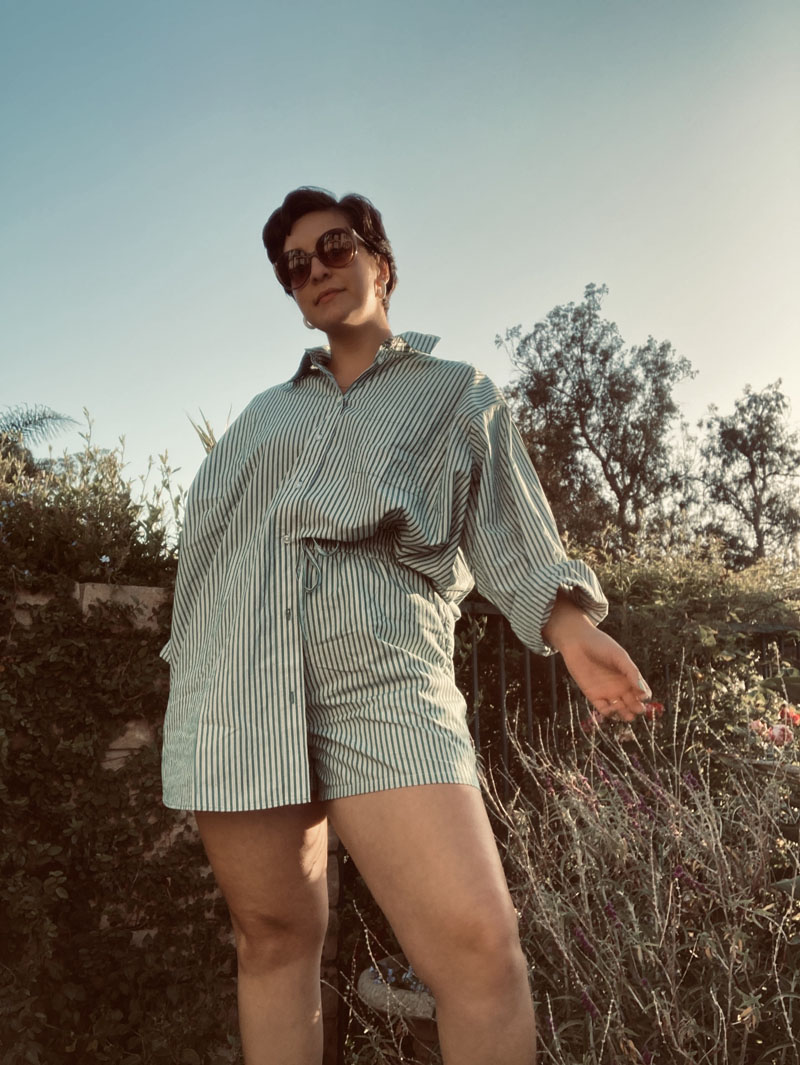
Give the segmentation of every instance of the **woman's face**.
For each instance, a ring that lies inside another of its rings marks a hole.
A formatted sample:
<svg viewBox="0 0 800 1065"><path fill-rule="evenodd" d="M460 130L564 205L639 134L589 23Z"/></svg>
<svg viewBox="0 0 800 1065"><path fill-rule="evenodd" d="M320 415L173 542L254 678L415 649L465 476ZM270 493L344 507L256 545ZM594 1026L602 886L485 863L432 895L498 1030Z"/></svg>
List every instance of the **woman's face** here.
<svg viewBox="0 0 800 1065"><path fill-rule="evenodd" d="M389 276L388 267L384 260L378 261L359 239L356 254L350 264L341 268L326 267L316 255L311 262L311 274L306 284L292 293L302 313L310 323L329 334L336 333L339 327L354 327L370 322L387 323L381 293ZM285 240L283 250L300 249L308 253L314 252L316 243L320 236L330 229L344 227L350 229L350 224L345 214L337 209L310 212L298 219Z"/></svg>

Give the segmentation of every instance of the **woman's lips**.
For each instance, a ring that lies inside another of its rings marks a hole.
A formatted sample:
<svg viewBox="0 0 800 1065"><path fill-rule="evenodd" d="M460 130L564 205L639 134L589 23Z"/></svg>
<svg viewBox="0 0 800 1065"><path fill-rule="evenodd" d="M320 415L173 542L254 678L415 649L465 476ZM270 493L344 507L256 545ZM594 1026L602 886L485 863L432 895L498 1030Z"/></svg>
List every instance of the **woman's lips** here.
<svg viewBox="0 0 800 1065"><path fill-rule="evenodd" d="M316 303L318 304L330 302L341 290L325 290L317 299Z"/></svg>

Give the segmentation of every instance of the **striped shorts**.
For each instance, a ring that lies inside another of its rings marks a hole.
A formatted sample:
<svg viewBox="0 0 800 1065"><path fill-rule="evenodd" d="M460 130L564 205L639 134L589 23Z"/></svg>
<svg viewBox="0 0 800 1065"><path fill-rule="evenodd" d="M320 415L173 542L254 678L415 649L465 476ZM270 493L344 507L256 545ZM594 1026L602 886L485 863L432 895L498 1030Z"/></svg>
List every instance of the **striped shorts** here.
<svg viewBox="0 0 800 1065"><path fill-rule="evenodd" d="M397 563L390 551L360 544L306 541L304 545L301 629L303 636L307 733L314 797L323 800L406 786L435 783L462 783L479 787L475 751L467 725L465 700L455 684L453 662L454 614L424 576Z"/></svg>

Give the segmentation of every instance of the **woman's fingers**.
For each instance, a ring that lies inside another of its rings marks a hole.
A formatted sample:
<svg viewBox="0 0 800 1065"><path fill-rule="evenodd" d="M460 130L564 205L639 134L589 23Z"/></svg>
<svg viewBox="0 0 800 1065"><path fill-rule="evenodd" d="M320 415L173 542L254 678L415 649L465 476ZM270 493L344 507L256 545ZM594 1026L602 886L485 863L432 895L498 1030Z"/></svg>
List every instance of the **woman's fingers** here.
<svg viewBox="0 0 800 1065"><path fill-rule="evenodd" d="M629 722L642 714L645 708L645 703L649 697L650 693L649 688L645 692L640 690L636 693L630 690L626 690L614 698L595 698L590 700L594 709L604 716L615 716L622 720Z"/></svg>
<svg viewBox="0 0 800 1065"><path fill-rule="evenodd" d="M605 700L595 701L593 704L596 710L604 717L609 717L614 718L628 722L632 721L642 712L643 707L640 703L638 706L631 706L620 699L616 700Z"/></svg>
<svg viewBox="0 0 800 1065"><path fill-rule="evenodd" d="M626 700L646 701L651 698L652 692L636 665L627 653L623 651L624 657L620 663L620 668L625 678L629 683L629 688L619 693L619 697Z"/></svg>

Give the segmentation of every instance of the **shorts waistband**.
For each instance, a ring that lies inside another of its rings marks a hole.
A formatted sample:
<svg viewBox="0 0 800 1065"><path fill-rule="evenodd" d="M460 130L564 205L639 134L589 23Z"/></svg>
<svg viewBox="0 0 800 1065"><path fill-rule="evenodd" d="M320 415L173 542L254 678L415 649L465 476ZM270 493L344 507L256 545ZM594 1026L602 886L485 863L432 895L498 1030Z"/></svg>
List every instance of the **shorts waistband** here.
<svg viewBox="0 0 800 1065"><path fill-rule="evenodd" d="M300 623L302 633L305 637L305 619L306 597L313 594L319 585L322 575L322 567L324 560L334 556L373 556L388 560L394 560L393 539L392 535L381 534L356 541L346 541L326 539L315 537L305 537L300 540L301 551L296 573L298 584Z"/></svg>

